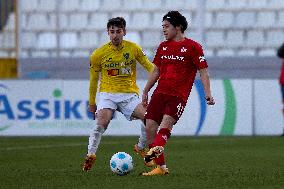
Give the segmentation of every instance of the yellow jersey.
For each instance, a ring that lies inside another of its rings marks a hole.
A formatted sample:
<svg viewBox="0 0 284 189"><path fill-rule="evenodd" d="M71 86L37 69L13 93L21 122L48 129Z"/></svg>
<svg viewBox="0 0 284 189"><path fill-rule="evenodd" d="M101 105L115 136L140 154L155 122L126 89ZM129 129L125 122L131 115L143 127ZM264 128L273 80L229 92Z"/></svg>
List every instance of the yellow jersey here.
<svg viewBox="0 0 284 189"><path fill-rule="evenodd" d="M119 93L135 93L139 94L139 89L136 83L136 63L138 62L149 72L153 71L154 66L153 65L146 56L141 47L134 43L129 41L123 40L121 46L115 46L110 42L105 44L93 52L90 57L90 72L89 95L89 104L93 106L96 102L95 100L98 86L99 74L101 74L99 92Z"/></svg>

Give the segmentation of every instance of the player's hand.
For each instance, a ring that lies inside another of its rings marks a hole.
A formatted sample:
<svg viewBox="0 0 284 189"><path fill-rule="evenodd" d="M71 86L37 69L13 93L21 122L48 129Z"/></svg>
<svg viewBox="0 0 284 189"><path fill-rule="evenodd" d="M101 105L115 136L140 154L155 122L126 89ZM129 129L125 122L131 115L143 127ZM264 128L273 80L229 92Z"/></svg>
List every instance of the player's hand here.
<svg viewBox="0 0 284 189"><path fill-rule="evenodd" d="M89 104L88 110L90 110L88 111L94 114L95 114L95 113L97 109L97 108L96 104L92 105Z"/></svg>
<svg viewBox="0 0 284 189"><path fill-rule="evenodd" d="M143 93L142 96L142 104L144 108L145 106L145 109L148 105L148 93Z"/></svg>
<svg viewBox="0 0 284 189"><path fill-rule="evenodd" d="M205 98L206 100L208 105L214 105L215 103L215 101L213 97L211 96L206 96Z"/></svg>

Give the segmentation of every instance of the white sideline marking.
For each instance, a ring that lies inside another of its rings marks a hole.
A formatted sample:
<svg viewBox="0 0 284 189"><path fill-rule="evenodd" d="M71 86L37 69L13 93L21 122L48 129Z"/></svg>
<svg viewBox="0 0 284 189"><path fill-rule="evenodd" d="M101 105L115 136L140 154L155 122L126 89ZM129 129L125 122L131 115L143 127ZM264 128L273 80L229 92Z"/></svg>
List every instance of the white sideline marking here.
<svg viewBox="0 0 284 189"><path fill-rule="evenodd" d="M55 148L70 147L79 146L83 146L87 147L88 145L88 143L72 143L70 144L66 144L50 145L44 145L32 146L28 146L12 147L4 147L0 148L0 151L4 151L19 150L36 149L42 149ZM104 144L117 144L117 142L109 141L104 141Z"/></svg>
<svg viewBox="0 0 284 189"><path fill-rule="evenodd" d="M85 143L72 143L74 144L54 145L49 145L29 146L13 147L8 147L0 148L0 151L4 151L19 150L35 149L40 149L55 148L67 147L82 146L87 146L87 144Z"/></svg>

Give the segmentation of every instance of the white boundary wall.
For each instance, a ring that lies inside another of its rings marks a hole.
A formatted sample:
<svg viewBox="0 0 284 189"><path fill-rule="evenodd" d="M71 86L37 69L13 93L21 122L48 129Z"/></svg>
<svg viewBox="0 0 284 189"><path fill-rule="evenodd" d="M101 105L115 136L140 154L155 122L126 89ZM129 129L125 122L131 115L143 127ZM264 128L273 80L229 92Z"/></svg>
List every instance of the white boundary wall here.
<svg viewBox="0 0 284 189"><path fill-rule="evenodd" d="M192 90L191 95L181 119L174 128L173 135L244 135L248 136L253 135L281 135L283 131L282 105L279 85L277 80L247 80L212 80L212 89L216 102L215 106L207 106L203 99L201 90L199 90L200 82L196 82ZM0 82L0 136L34 136L57 135L89 135L89 131L96 122L89 118L87 113L88 87L89 81L85 80L22 80L18 81L14 80L5 80ZM139 121L128 122L120 113L116 113L115 117L112 121L105 135L138 135L140 131ZM137 82L141 89L144 87L146 81L142 80Z"/></svg>

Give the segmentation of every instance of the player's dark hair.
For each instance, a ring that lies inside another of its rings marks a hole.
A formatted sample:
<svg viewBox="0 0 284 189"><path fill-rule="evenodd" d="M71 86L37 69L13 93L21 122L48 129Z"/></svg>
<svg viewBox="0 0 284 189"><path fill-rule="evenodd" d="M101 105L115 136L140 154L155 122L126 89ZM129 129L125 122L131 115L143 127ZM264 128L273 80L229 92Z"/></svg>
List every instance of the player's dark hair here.
<svg viewBox="0 0 284 189"><path fill-rule="evenodd" d="M111 26L115 26L121 28L125 28L126 26L126 22L124 18L122 17L115 17L117 18L112 18L108 20L107 27L108 30Z"/></svg>
<svg viewBox="0 0 284 189"><path fill-rule="evenodd" d="M277 50L277 54L279 58L283 58L284 60L284 42Z"/></svg>
<svg viewBox="0 0 284 189"><path fill-rule="evenodd" d="M176 11L169 11L165 16L164 14L163 21L166 20L170 22L174 27L181 26L181 32L184 33L184 32L187 28L188 27L188 23L186 19L180 12Z"/></svg>

